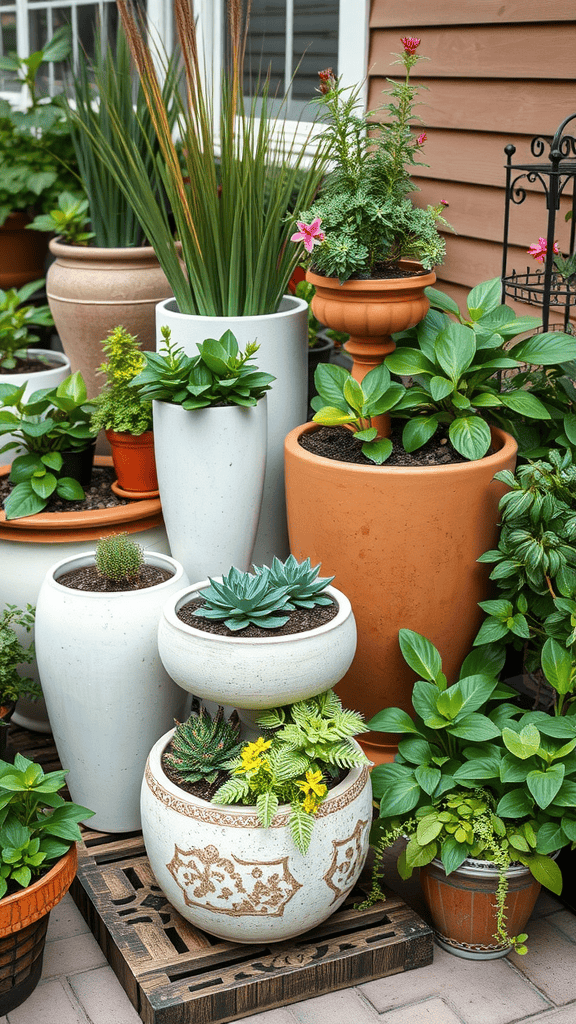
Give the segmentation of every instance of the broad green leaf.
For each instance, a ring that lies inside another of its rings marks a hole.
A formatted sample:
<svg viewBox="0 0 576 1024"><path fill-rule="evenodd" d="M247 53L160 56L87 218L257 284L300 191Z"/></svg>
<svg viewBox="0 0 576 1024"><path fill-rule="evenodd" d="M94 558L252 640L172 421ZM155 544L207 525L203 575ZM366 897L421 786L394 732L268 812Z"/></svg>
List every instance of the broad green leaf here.
<svg viewBox="0 0 576 1024"><path fill-rule="evenodd" d="M390 385L390 374L383 362L367 373L362 382L362 390L367 398L384 393Z"/></svg>
<svg viewBox="0 0 576 1024"><path fill-rule="evenodd" d="M450 735L465 739L481 742L492 739L500 735L500 730L490 719L485 716L480 714L472 713L461 719L455 724L449 725L447 730Z"/></svg>
<svg viewBox="0 0 576 1024"><path fill-rule="evenodd" d="M519 819L531 815L533 807L532 802L524 788L519 788L505 794L500 800L495 811L499 817L506 818Z"/></svg>
<svg viewBox="0 0 576 1024"><path fill-rule="evenodd" d="M362 410L364 402L364 393L362 387L351 375L346 381L344 386L343 393L345 399L348 404L356 413L360 414Z"/></svg>
<svg viewBox="0 0 576 1024"><path fill-rule="evenodd" d="M460 678L479 674L484 676L497 677L501 671L504 665L506 655L505 650L487 646L471 651L467 656L462 664L460 672Z"/></svg>
<svg viewBox="0 0 576 1024"><path fill-rule="evenodd" d="M431 682L435 680L442 668L442 664L440 654L430 641L421 635L411 630L404 628L399 631L399 643L404 659L417 675Z"/></svg>
<svg viewBox="0 0 576 1024"><path fill-rule="evenodd" d="M367 443L362 445L362 453L373 462L380 466L391 454L393 447L391 440L388 438L383 438L379 440Z"/></svg>
<svg viewBox="0 0 576 1024"><path fill-rule="evenodd" d="M354 421L355 416L349 412L335 407L326 406L314 414L313 418L314 422L329 426L344 425Z"/></svg>
<svg viewBox="0 0 576 1024"><path fill-rule="evenodd" d="M378 398L374 395L364 404L364 414L372 416L379 415L397 407L400 402L406 394L406 390L402 384L393 381L382 396Z"/></svg>
<svg viewBox="0 0 576 1024"><path fill-rule="evenodd" d="M464 781L484 780L498 778L500 774L500 763L497 758L492 758L474 757L469 760L459 767L454 773L455 780L459 782Z"/></svg>
<svg viewBox="0 0 576 1024"><path fill-rule="evenodd" d="M421 846L425 846L429 843L435 840L442 830L443 824L439 819L437 813L435 813L422 818L419 822L417 827L416 836L417 841Z"/></svg>
<svg viewBox="0 0 576 1024"><path fill-rule="evenodd" d="M430 863L436 855L438 848L436 842L431 842L422 847L416 837L412 837L409 842L405 851L406 863L410 868L422 867Z"/></svg>
<svg viewBox="0 0 576 1024"><path fill-rule="evenodd" d="M439 364L451 381L456 385L464 372L473 361L476 351L476 343L474 333L470 328L460 324L449 322L444 329L438 336L435 345L435 353Z"/></svg>
<svg viewBox="0 0 576 1024"><path fill-rule="evenodd" d="M565 778L560 789L554 799L555 806L574 808L576 807L576 782Z"/></svg>
<svg viewBox="0 0 576 1024"><path fill-rule="evenodd" d="M539 854L536 854L529 859L528 864L531 872L536 880L556 894L560 896L562 889L562 873L556 862L550 858Z"/></svg>
<svg viewBox="0 0 576 1024"><path fill-rule="evenodd" d="M548 366L573 360L576 358L576 337L557 331L553 331L536 335L518 343L511 351L515 359L521 362L536 365Z"/></svg>
<svg viewBox="0 0 576 1024"><path fill-rule="evenodd" d="M346 404L343 398L343 391L345 383L349 376L349 372L343 367L333 364L319 364L315 371L314 378L315 387L318 394L326 404L342 409L347 412Z"/></svg>
<svg viewBox="0 0 576 1024"><path fill-rule="evenodd" d="M436 375L435 365L431 362L417 349L404 348L396 350L387 356L384 361L386 366L390 372L402 376L416 376L424 374L430 376Z"/></svg>
<svg viewBox="0 0 576 1024"><path fill-rule="evenodd" d="M433 795L440 780L441 776L440 770L427 765L420 765L415 769L414 774L417 781L426 794Z"/></svg>
<svg viewBox="0 0 576 1024"><path fill-rule="evenodd" d="M502 739L507 749L516 757L525 760L538 752L540 745L540 734L537 728L533 725L527 725L518 733L508 728L502 729Z"/></svg>
<svg viewBox="0 0 576 1024"><path fill-rule="evenodd" d="M546 822L538 829L537 842L537 852L540 854L550 854L555 852L567 844L567 838L560 823L556 822Z"/></svg>
<svg viewBox="0 0 576 1024"><path fill-rule="evenodd" d="M403 428L402 439L402 443L405 451L409 453L414 451L423 446L434 434L438 427L438 418L435 414L428 416L418 416L408 421Z"/></svg>
<svg viewBox="0 0 576 1024"><path fill-rule="evenodd" d="M536 396L525 390L519 389L514 392L504 392L500 394L500 399L502 404L513 411L523 416L536 419L548 420L552 417L544 405Z"/></svg>
<svg viewBox="0 0 576 1024"><path fill-rule="evenodd" d="M5 502L4 509L8 520L20 518L33 515L42 510L45 506L45 500L41 498L34 492L30 481L24 481L13 488Z"/></svg>
<svg viewBox="0 0 576 1024"><path fill-rule="evenodd" d="M57 494L66 500L81 500L86 496L82 487L75 479L68 477L63 477L58 480L56 490Z"/></svg>
<svg viewBox="0 0 576 1024"><path fill-rule="evenodd" d="M427 765L431 761L432 755L432 749L427 741L423 739L415 737L409 737L400 741L398 745L398 752L405 760L418 765Z"/></svg>
<svg viewBox="0 0 576 1024"><path fill-rule="evenodd" d="M543 646L541 656L542 668L548 682L558 693L564 695L571 690L573 682L573 672L575 667L570 652L553 638L549 638Z"/></svg>
<svg viewBox="0 0 576 1024"><path fill-rule="evenodd" d="M407 713L407 712L399 708L391 708L383 709L366 723L366 727L371 730L383 732L398 733L411 733L418 734L418 728Z"/></svg>
<svg viewBox="0 0 576 1024"><path fill-rule="evenodd" d="M421 790L412 770L406 770L397 775L396 779L388 785L382 796L380 807L380 814L384 817L391 817L404 814L412 810L417 804L420 798ZM394 765L399 770L404 766Z"/></svg>
<svg viewBox="0 0 576 1024"><path fill-rule="evenodd" d="M440 291L431 287L426 287L425 292L431 306L444 312L451 313L460 316L460 312L456 302L447 295Z"/></svg>
<svg viewBox="0 0 576 1024"><path fill-rule="evenodd" d="M469 848L464 844L459 843L453 838L448 838L442 843L441 854L442 863L447 874L449 874L461 866L463 862L469 854Z"/></svg>
<svg viewBox="0 0 576 1024"><path fill-rule="evenodd" d="M467 304L470 316L473 321L477 321L484 315L500 305L501 301L501 291L502 287L500 278L495 278L481 283L472 289L468 295Z"/></svg>
<svg viewBox="0 0 576 1024"><path fill-rule="evenodd" d="M454 384L449 380L443 377L435 376L430 380L430 393L435 402L439 402L454 392Z"/></svg>
<svg viewBox="0 0 576 1024"><path fill-rule="evenodd" d="M477 416L463 416L455 419L449 426L449 438L455 449L466 458L470 460L477 460L483 457L489 449L491 441L490 428L484 420Z"/></svg>
<svg viewBox="0 0 576 1024"><path fill-rule="evenodd" d="M540 808L545 809L554 799L561 787L564 778L565 768L563 764L549 766L545 771L536 770L529 773L526 780L527 786L534 799Z"/></svg>
<svg viewBox="0 0 576 1024"><path fill-rule="evenodd" d="M475 647L480 645L489 644L499 640L506 636L510 632L507 626L494 617L488 617L482 624L478 633L473 643Z"/></svg>
<svg viewBox="0 0 576 1024"><path fill-rule="evenodd" d="M47 472L39 477L32 477L30 482L34 492L42 498L45 499L49 498L53 493L57 484L57 478L51 473Z"/></svg>
<svg viewBox="0 0 576 1024"><path fill-rule="evenodd" d="M564 430L569 440L572 444L576 444L576 413L570 413L565 415L563 421Z"/></svg>
<svg viewBox="0 0 576 1024"><path fill-rule="evenodd" d="M81 405L87 401L87 395L86 386L80 372L77 371L61 382L56 390L56 397L72 400L75 405Z"/></svg>

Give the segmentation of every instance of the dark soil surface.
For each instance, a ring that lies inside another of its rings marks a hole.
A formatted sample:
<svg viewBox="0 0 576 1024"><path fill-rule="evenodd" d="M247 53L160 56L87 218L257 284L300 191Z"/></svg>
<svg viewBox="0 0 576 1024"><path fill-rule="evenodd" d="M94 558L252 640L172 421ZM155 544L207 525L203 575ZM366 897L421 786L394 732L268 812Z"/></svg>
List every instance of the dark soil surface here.
<svg viewBox="0 0 576 1024"><path fill-rule="evenodd" d="M55 368L63 364L48 359L44 359L29 357L27 358L17 358L15 367L11 369L3 367L0 370L0 375L14 375L22 373L34 373Z"/></svg>
<svg viewBox="0 0 576 1024"><path fill-rule="evenodd" d="M118 582L112 581L101 575L95 565L89 565L72 570L58 577L58 582L67 588L88 592L114 593L146 589L170 579L174 574L168 570L153 566L146 565L142 567L136 580L131 581L125 580Z"/></svg>
<svg viewBox="0 0 576 1024"><path fill-rule="evenodd" d="M376 264L371 273L360 273L351 275L350 280L383 280L415 277L428 275L431 272L423 269L416 270L416 269L405 270L397 266L391 266L383 264ZM323 276L321 271L319 271L312 266L311 269L313 272Z"/></svg>
<svg viewBox="0 0 576 1024"><path fill-rule="evenodd" d="M333 460L384 469L391 466L420 467L465 463L469 461L453 449L447 438L437 434L418 450L411 453L405 452L402 446L402 429L394 428L391 435L394 450L381 468L371 461L362 453L362 443L355 438L351 431L343 427L330 427L320 426L317 430L309 432L300 436L299 443L304 449L317 456ZM493 454L491 450L486 454Z"/></svg>
<svg viewBox="0 0 576 1024"><path fill-rule="evenodd" d="M285 625L276 629L265 629L251 624L242 630L232 631L220 621L199 617L194 614L195 609L201 607L204 603L203 598L195 598L180 608L176 616L186 624L194 628L210 633L224 636L241 638L248 637L269 637L296 634L314 629L330 621L337 615L338 607L334 602L330 605L318 605L311 609L298 608L288 614L288 620Z"/></svg>
<svg viewBox="0 0 576 1024"><path fill-rule="evenodd" d="M113 467L94 467L90 487L85 489L85 499L76 501L66 501L56 496L52 496L43 512L64 512L101 509L129 505L131 500L119 497L111 491L111 483L117 478ZM3 504L13 487L7 477L0 477L0 503Z"/></svg>

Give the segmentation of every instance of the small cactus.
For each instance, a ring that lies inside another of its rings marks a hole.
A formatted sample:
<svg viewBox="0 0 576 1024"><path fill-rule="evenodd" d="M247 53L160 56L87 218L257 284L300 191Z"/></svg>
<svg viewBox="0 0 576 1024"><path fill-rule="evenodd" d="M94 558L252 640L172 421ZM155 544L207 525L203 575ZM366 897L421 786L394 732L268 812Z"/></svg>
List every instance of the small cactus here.
<svg viewBox="0 0 576 1024"><path fill-rule="evenodd" d="M192 714L186 722L178 724L172 740L172 751L164 755L164 763L179 781L192 782L204 781L208 783L213 783L221 771L227 768L230 760L238 756L242 745L239 739L240 725L238 715L234 712L229 721L224 720L224 709L220 706L213 719L205 707L201 706L199 714Z"/></svg>
<svg viewBox="0 0 576 1024"><path fill-rule="evenodd" d="M124 532L99 539L97 544L95 560L98 573L111 582L118 583L126 581L132 583L137 580L141 569L144 564L143 548L135 542L130 540L128 534Z"/></svg>

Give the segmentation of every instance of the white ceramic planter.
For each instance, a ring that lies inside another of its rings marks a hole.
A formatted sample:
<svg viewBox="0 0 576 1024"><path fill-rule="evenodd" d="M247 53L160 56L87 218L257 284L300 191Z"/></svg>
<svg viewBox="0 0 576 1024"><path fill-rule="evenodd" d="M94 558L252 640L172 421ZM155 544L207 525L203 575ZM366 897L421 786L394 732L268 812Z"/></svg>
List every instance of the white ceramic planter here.
<svg viewBox="0 0 576 1024"><path fill-rule="evenodd" d="M33 373L3 374L0 370L0 382L18 386L26 383L25 398L37 390L55 387L71 374L70 360L61 352L38 348L29 350L30 357L42 357L49 361L52 365L43 370ZM10 465L17 456L24 453L24 448L14 448L0 455L0 463ZM0 448L14 439L12 434L1 434L0 439Z"/></svg>
<svg viewBox="0 0 576 1024"><path fill-rule="evenodd" d="M336 685L350 666L356 649L356 625L350 603L343 593L330 586L325 592L338 603L338 613L332 620L308 632L260 638L230 637L210 633L188 626L177 617L177 611L209 585L207 580L187 588L168 600L163 609L158 630L158 643L161 660L169 674L180 687L202 698L238 708L255 710L288 704L316 695Z"/></svg>
<svg viewBox="0 0 576 1024"><path fill-rule="evenodd" d="M295 847L288 828L289 806L280 806L269 829L261 828L254 808L243 806L218 806L191 796L169 781L161 766L161 756L172 736L171 731L159 740L150 753L142 787L142 826L145 845L155 878L170 902L187 921L223 939L242 942L278 941L289 939L316 926L337 910L359 877L368 849L368 836L372 815L372 791L367 767L352 768L345 780L331 791L317 813L309 849L304 856Z"/></svg>
<svg viewBox="0 0 576 1024"><path fill-rule="evenodd" d="M224 566L234 565L241 570L249 569L258 524L266 464L266 395L253 407L227 406L190 410L164 402L153 401L154 444L158 483L164 518L172 555L184 566L190 580L221 574Z"/></svg>
<svg viewBox="0 0 576 1024"><path fill-rule="evenodd" d="M158 304L156 315L157 347L162 343L161 326L171 327L172 340L189 355L197 355L197 344L208 338L218 338L227 330L232 330L242 351L249 342L257 341L260 346L254 360L262 371L273 374L276 378L268 395L268 453L261 514L253 555L256 564L269 564L274 555L284 559L289 552L284 491L284 438L289 431L307 419L307 368L308 364L307 305L304 300L287 295L283 297L278 312L269 315L238 317L210 317L180 314L174 299Z"/></svg>
<svg viewBox="0 0 576 1024"><path fill-rule="evenodd" d="M161 608L167 597L180 589L187 578L182 566L168 556L145 551L146 563L170 570L175 574L163 583L142 590L113 593L96 593L74 590L60 584L57 579L67 571L94 563L94 552L62 560L48 570L38 598L36 621L36 651L40 676L58 753L63 767L70 770L67 780L72 800L97 812L89 827L108 832L129 832L140 828L139 793L147 754L155 740L183 713L183 693L175 686L162 667L156 646L156 631Z"/></svg>

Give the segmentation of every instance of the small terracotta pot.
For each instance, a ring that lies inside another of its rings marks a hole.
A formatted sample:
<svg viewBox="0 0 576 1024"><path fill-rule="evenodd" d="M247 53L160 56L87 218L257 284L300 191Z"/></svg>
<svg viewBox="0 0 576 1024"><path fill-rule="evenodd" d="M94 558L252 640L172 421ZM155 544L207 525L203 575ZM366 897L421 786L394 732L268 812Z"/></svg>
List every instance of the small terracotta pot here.
<svg viewBox="0 0 576 1024"><path fill-rule="evenodd" d="M28 998L40 980L41 975L47 925L51 909L58 904L68 890L76 874L77 864L76 843L69 850L44 877L26 888L0 901L0 1012L3 1016L13 1010Z"/></svg>
<svg viewBox="0 0 576 1024"><path fill-rule="evenodd" d="M26 226L30 223L32 218L21 212L12 212L0 228L0 289L19 288L29 282L45 277L44 265L48 249L49 235L42 232L27 230Z"/></svg>
<svg viewBox="0 0 576 1024"><path fill-rule="evenodd" d="M499 943L495 937L496 927L496 892L499 874L497 866L491 863L467 859L460 868L447 875L441 862L435 859L428 865L420 869L420 883L432 917L438 943L449 952L466 959L492 959L502 957L510 950L511 946ZM533 910L541 887L527 867L515 866L507 869L508 889L506 900L506 930L511 937L523 932Z"/></svg>
<svg viewBox="0 0 576 1024"><path fill-rule="evenodd" d="M153 431L147 431L139 435L133 435L129 433L106 430L106 437L110 444L112 451L112 458L117 478L118 486L124 494L134 493L140 497L147 493L151 495L158 495L158 484L154 451L154 440Z"/></svg>
<svg viewBox="0 0 576 1024"><path fill-rule="evenodd" d="M349 597L358 626L358 646L352 666L336 689L346 706L362 712L367 719L386 706L398 706L411 712L411 693L416 676L405 663L398 644L398 629L405 627L425 635L439 648L449 682L454 682L483 618L477 602L488 598L490 566L477 563L478 556L498 543L498 503L507 487L493 479L495 472L514 468L517 445L511 436L497 429L492 430L495 453L477 461L433 467L396 467L355 465L322 458L307 451L297 442L301 435L319 428L312 422L289 433L285 443L287 508L291 551L299 561L309 556L313 565L320 563L322 575L335 575L334 584ZM397 747L393 739L378 732L363 737L362 744L371 761L392 760Z"/></svg>

